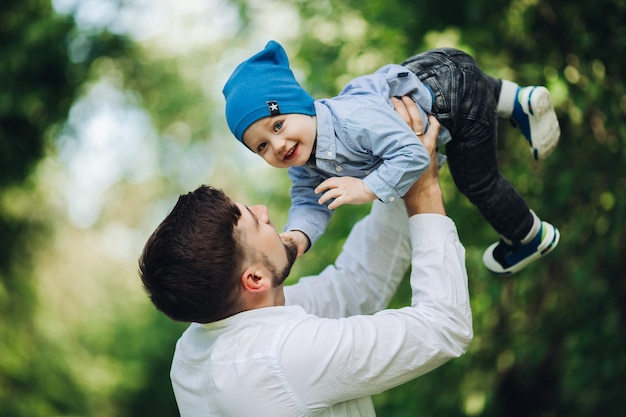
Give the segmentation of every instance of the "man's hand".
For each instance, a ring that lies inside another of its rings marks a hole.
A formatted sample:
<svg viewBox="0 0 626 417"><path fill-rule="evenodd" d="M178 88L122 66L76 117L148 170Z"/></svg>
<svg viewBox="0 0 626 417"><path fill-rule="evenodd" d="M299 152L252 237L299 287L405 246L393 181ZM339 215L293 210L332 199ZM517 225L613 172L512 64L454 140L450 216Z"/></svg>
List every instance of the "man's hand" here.
<svg viewBox="0 0 626 417"><path fill-rule="evenodd" d="M436 145L440 124L434 116L430 115L429 120L430 127L427 133L419 137L425 147L429 151L431 158L431 162L427 170L423 173L409 190L404 197L405 203L407 207L408 214L411 215L422 213L433 213L446 215L443 199L443 195L439 183L439 175L438 160L436 152Z"/></svg>
<svg viewBox="0 0 626 417"><path fill-rule="evenodd" d="M399 99L395 97L390 98L395 110L406 123L408 124L418 137L424 134L423 122L416 103L408 96L404 96Z"/></svg>
<svg viewBox="0 0 626 417"><path fill-rule="evenodd" d="M411 128L422 142L429 153L431 157L431 162L429 167L420 177L403 197L407 208L408 214L411 215L422 213L434 213L446 215L441 188L438 181L439 177L438 160L436 153L436 143L440 128L438 120L432 115L429 116L429 123L430 127L428 133L422 134L423 124L416 104L409 97L402 97L402 100L392 99L394 109Z"/></svg>
<svg viewBox="0 0 626 417"><path fill-rule="evenodd" d="M350 177L334 177L326 180L316 187L315 192L317 194L324 192L318 201L321 205L332 199L335 199L327 206L331 210L345 204L363 204L375 200L377 197L365 184L361 179Z"/></svg>
<svg viewBox="0 0 626 417"><path fill-rule="evenodd" d="M292 230L290 231L284 232L279 235L284 242L288 242L292 243L296 245L298 251L296 256L299 257L309 248L310 242L306 234L298 230Z"/></svg>

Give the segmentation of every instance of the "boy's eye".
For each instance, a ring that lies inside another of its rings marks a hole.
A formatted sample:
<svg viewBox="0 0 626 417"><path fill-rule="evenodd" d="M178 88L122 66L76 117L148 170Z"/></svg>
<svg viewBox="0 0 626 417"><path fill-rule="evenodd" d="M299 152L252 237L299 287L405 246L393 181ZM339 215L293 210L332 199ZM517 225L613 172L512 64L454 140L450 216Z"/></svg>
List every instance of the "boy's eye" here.
<svg viewBox="0 0 626 417"><path fill-rule="evenodd" d="M258 145L257 149L257 153L261 153L267 146L267 144L266 143L262 143Z"/></svg>
<svg viewBox="0 0 626 417"><path fill-rule="evenodd" d="M279 131L282 127L283 123L282 121L279 121L274 124L274 130L275 132Z"/></svg>

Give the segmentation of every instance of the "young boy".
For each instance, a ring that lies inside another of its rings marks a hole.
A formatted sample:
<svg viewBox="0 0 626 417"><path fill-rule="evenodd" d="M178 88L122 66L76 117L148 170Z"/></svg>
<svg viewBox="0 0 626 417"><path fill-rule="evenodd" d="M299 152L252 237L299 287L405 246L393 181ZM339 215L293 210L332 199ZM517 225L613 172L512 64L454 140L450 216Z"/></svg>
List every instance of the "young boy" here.
<svg viewBox="0 0 626 417"><path fill-rule="evenodd" d="M446 147L446 155L452 176L458 188L479 210L502 238L485 251L483 261L488 270L498 274L514 273L555 248L559 240L559 231L552 225L540 219L499 171L496 155L497 118L511 118L520 128L530 144L535 158L545 158L557 145L560 131L549 92L543 87L520 87L510 81L495 79L483 73L470 55L456 49L437 49L413 56L401 65L387 65L375 73L352 80L336 98L314 100L295 80L284 49L276 41L270 41L264 49L239 65L224 86L227 122L235 137L272 166L287 169L291 182L292 205L283 237L296 243L301 254L324 233L333 209L343 204L360 204L376 199L386 203L401 197L430 164L429 155L416 136L424 132L413 132L393 109L393 98L408 95L417 103L426 131L428 114L434 114L442 125L437 145Z"/></svg>

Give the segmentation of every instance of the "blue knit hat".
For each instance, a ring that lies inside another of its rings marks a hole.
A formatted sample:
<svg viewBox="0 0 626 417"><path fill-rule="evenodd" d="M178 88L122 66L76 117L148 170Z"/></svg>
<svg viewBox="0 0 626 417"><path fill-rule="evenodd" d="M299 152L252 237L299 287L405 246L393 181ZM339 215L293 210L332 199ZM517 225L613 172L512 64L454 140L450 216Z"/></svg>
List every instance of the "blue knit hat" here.
<svg viewBox="0 0 626 417"><path fill-rule="evenodd" d="M242 137L247 128L256 121L265 117L283 114L294 114L315 115L314 100L298 83L289 67L288 57L282 46L275 41L270 41L263 50L240 64L232 74L222 90L226 100L226 120L231 131L239 141L243 143Z"/></svg>

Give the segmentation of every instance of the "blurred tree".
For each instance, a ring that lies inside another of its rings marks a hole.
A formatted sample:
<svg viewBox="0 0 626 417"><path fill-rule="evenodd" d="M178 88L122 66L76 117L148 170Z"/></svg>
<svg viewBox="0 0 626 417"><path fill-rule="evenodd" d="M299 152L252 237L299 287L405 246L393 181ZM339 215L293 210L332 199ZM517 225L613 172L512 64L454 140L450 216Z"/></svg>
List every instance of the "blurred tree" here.
<svg viewBox="0 0 626 417"><path fill-rule="evenodd" d="M54 136L55 127L63 121L85 78L88 69L93 60L108 53L123 54L127 46L122 39L103 34L97 37L81 37L82 54L71 53L79 39L72 19L62 18L53 14L49 0L5 0L0 9L0 79L4 80L0 95L0 218L0 353L0 415L10 417L81 414L87 412L85 394L69 372L67 361L55 344L38 333L34 321L36 302L31 263L36 241L44 238L48 232L45 215L38 210L39 204L30 175L44 152L47 140ZM23 204L23 196L34 199L30 204Z"/></svg>

